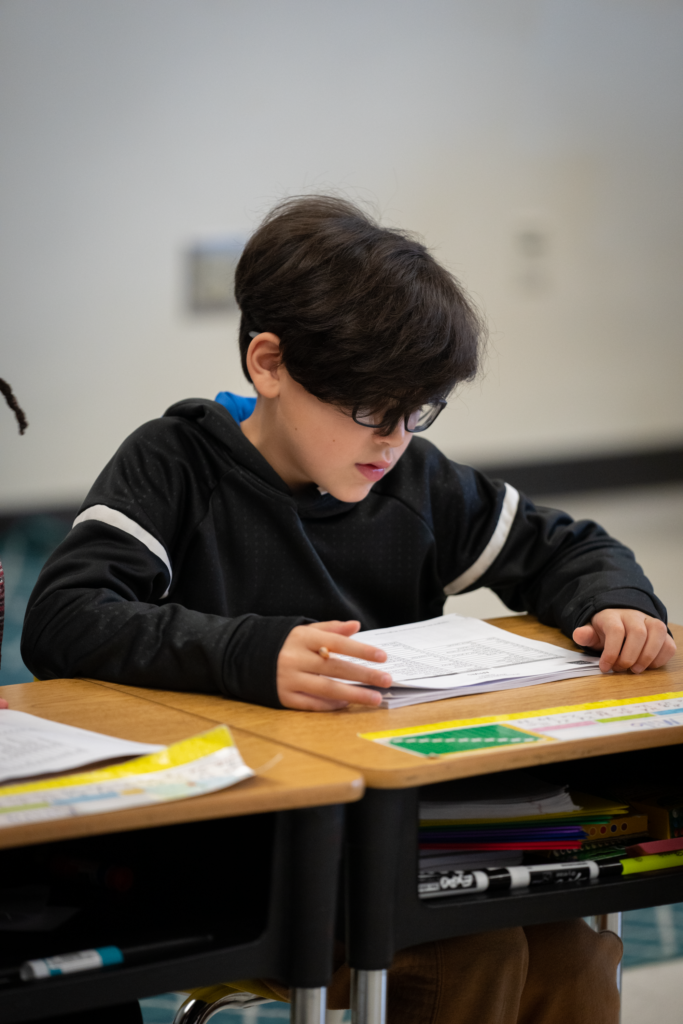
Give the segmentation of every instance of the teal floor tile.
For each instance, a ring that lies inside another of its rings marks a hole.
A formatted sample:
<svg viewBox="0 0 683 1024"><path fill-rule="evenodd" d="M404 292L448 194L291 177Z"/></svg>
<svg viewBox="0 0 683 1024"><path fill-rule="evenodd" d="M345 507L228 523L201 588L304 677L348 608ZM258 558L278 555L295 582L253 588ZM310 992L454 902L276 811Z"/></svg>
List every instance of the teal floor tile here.
<svg viewBox="0 0 683 1024"><path fill-rule="evenodd" d="M627 912L623 914L624 968L640 964L658 962L683 956L683 903Z"/></svg>
<svg viewBox="0 0 683 1024"><path fill-rule="evenodd" d="M167 993L140 1001L144 1024L171 1024L177 1010L186 997L176 993Z"/></svg>
<svg viewBox="0 0 683 1024"><path fill-rule="evenodd" d="M20 650L20 642L26 606L43 564L70 529L70 523L61 517L37 515L14 519L0 534L0 560L3 566L5 581L5 621L0 670L0 686L30 681L33 677L22 661Z"/></svg>

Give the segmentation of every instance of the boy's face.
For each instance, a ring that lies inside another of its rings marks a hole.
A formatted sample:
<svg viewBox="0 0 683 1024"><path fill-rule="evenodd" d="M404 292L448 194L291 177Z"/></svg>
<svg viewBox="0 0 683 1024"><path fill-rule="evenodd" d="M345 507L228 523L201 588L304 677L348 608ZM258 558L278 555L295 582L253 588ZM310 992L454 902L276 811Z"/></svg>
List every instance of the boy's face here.
<svg viewBox="0 0 683 1024"><path fill-rule="evenodd" d="M297 489L313 483L343 502L357 502L366 497L373 485L390 471L406 449L412 437L402 420L388 437L357 423L344 411L313 396L292 378L279 362L279 343L256 345L260 338L278 341L275 335L261 334L252 341L248 363L252 380L259 394L256 410L250 418L242 423L243 432L291 488Z"/></svg>
<svg viewBox="0 0 683 1024"><path fill-rule="evenodd" d="M311 482L343 502L357 502L366 497L373 485L380 480L391 470L408 446L412 435L408 433L402 420L390 436L382 436L372 429L356 423L349 414L312 396L283 370L283 386L280 397L281 409L281 429L293 462L301 473L303 483Z"/></svg>

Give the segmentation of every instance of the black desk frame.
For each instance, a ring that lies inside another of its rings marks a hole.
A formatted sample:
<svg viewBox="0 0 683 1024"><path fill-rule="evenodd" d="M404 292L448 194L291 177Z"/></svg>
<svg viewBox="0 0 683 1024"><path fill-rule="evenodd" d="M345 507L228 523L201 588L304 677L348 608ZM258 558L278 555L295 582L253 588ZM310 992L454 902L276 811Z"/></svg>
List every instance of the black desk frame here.
<svg viewBox="0 0 683 1024"><path fill-rule="evenodd" d="M665 871L561 889L552 887L491 895L455 896L422 901L417 894L418 856L418 790L368 789L362 801L348 808L346 859L347 894L346 923L348 953L354 987L353 1024L384 1024L386 1009L386 973L396 951L426 942L514 926L528 925L607 914L683 901L683 871Z"/></svg>
<svg viewBox="0 0 683 1024"><path fill-rule="evenodd" d="M325 990L332 972L335 913L343 835L344 807L336 805L275 813L274 839L269 883L271 896L265 931L253 942L157 961L65 976L32 983L18 982L0 987L0 1018L4 1024L12 1024L141 999L165 991L198 987L246 977L271 977L284 980L295 991L310 996L312 989L320 993L319 1000L302 999L301 1005L315 1008L296 1015L307 1024L319 1024L325 1013Z"/></svg>

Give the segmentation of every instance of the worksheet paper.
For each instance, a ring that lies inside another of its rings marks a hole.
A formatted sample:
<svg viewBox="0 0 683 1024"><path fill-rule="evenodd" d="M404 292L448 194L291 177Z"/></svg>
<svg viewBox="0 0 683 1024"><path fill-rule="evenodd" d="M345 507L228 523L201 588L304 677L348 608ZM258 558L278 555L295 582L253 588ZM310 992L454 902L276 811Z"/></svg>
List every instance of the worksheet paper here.
<svg viewBox="0 0 683 1024"><path fill-rule="evenodd" d="M0 713L0 782L63 771L106 760L124 757L133 757L161 750L159 745L129 741L55 722L28 713L4 708Z"/></svg>
<svg viewBox="0 0 683 1024"><path fill-rule="evenodd" d="M219 725L204 733L178 742L167 747L156 747L155 752L117 765L40 781L0 786L0 828L123 810L205 795L234 785L256 774L244 762L229 730L225 725Z"/></svg>
<svg viewBox="0 0 683 1024"><path fill-rule="evenodd" d="M431 620L358 633L353 639L379 647L389 655L382 667L391 673L394 685L388 690L379 690L383 695L382 706L391 708L471 693L511 688L599 673L598 658L513 634L478 619L449 614Z"/></svg>
<svg viewBox="0 0 683 1024"><path fill-rule="evenodd" d="M419 816L421 822L441 822L447 820L463 821L469 819L504 819L561 814L582 810L573 800L567 785L552 783L536 778L532 773L516 771L512 776L509 772L499 772L472 779L452 781L440 787L438 799L420 799Z"/></svg>

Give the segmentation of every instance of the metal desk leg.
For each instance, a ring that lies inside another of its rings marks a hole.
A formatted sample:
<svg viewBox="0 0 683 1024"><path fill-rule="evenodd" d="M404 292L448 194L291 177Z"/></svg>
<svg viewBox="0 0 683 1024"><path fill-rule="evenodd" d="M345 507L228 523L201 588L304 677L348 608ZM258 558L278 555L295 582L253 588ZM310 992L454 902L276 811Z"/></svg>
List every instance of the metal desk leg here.
<svg viewBox="0 0 683 1024"><path fill-rule="evenodd" d="M622 938L622 912L603 915L605 923L600 930L610 930ZM622 964L620 961L617 971L617 985L620 995L622 990Z"/></svg>
<svg viewBox="0 0 683 1024"><path fill-rule="evenodd" d="M618 912L612 914L602 915L605 922L603 930L609 930L615 932L621 939L622 935L622 912ZM617 986L621 1001L622 989L622 962L620 961L617 970ZM621 1007L620 1009L620 1021L621 1019Z"/></svg>
<svg viewBox="0 0 683 1024"><path fill-rule="evenodd" d="M371 970L351 969L351 992L352 1024L385 1024L386 1018L387 976L387 969Z"/></svg>
<svg viewBox="0 0 683 1024"><path fill-rule="evenodd" d="M289 980L291 984L291 1024L325 1024L327 986L332 974L335 913L344 820L344 808L339 806L302 809L292 812L292 862L290 887L292 928L289 939L291 947Z"/></svg>
<svg viewBox="0 0 683 1024"><path fill-rule="evenodd" d="M617 912L609 914L595 915L589 920L591 925L597 932L608 930L613 932L622 938L622 912ZM617 986L620 993L622 986L622 966L620 961L617 971Z"/></svg>
<svg viewBox="0 0 683 1024"><path fill-rule="evenodd" d="M610 914L594 915L589 918L588 922L593 929L599 932L609 930L622 937L622 912L617 912ZM622 992L622 964L620 962L617 968L616 983L621 998ZM621 1019L621 1008L620 1010L620 1021Z"/></svg>
<svg viewBox="0 0 683 1024"><path fill-rule="evenodd" d="M325 1024L326 1010L326 998L327 992L326 988L306 988L296 987L291 990L291 1024Z"/></svg>
<svg viewBox="0 0 683 1024"><path fill-rule="evenodd" d="M351 971L351 1004L353 1024L386 1024L387 969L391 966L394 953L394 910L396 903L399 839L409 829L414 836L417 817L417 796L415 790L388 790L368 789L362 801L349 806L347 840L347 949Z"/></svg>

